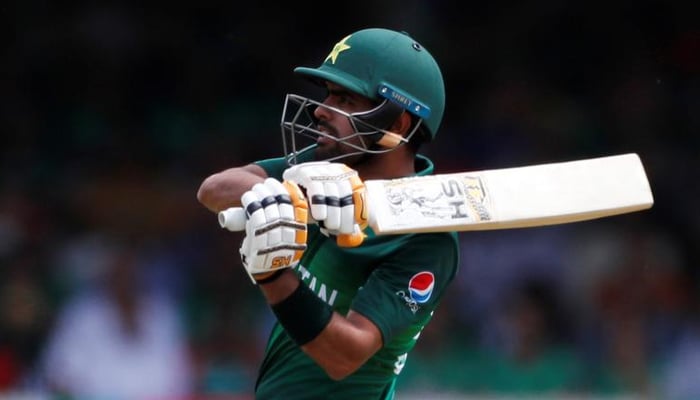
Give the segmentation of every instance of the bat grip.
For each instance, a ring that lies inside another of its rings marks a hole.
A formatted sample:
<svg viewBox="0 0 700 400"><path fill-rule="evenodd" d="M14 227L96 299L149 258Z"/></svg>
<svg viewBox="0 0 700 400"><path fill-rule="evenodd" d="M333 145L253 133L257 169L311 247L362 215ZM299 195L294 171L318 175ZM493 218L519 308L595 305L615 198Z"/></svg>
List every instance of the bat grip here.
<svg viewBox="0 0 700 400"><path fill-rule="evenodd" d="M246 215L245 210L241 207L233 207L220 211L218 214L218 220L220 227L228 230L233 232L242 231L245 229L246 219Z"/></svg>

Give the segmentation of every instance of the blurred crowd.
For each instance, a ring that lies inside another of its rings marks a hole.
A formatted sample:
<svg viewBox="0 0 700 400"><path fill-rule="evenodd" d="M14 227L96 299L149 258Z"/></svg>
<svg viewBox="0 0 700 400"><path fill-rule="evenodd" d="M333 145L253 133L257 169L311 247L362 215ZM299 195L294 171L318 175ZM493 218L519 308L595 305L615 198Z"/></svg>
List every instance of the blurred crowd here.
<svg viewBox="0 0 700 400"><path fill-rule="evenodd" d="M238 263L239 234L221 231L214 215L196 203L196 189L207 174L282 152L278 123L285 93L314 90L290 72L297 65L316 65L339 38L361 27L376 26L407 30L430 50L443 67L448 95L445 118L436 142L424 148L440 172L497 168L631 152L639 153L647 169L657 203L649 211L580 223L514 230L460 233L462 260L457 280L423 334L399 381L399 393L428 390L460 393L636 395L669 399L700 398L700 250L700 217L695 202L700 190L700 30L685 2L625 1L605 5L534 2L507 5L433 1L353 2L353 11L339 15L307 5L219 4L194 7L89 3L69 6L31 0L3 6L1 13L4 31L0 125L0 398L11 394L69 398L141 399L154 398L248 399L273 317Z"/></svg>

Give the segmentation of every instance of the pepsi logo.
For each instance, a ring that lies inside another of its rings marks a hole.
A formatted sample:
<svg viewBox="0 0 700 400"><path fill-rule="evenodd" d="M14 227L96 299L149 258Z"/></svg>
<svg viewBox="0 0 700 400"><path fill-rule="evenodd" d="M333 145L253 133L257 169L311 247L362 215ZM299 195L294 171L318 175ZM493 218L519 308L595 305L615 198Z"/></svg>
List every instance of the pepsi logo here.
<svg viewBox="0 0 700 400"><path fill-rule="evenodd" d="M427 302L430 298L434 287L435 279L433 273L427 271L423 271L414 275L410 280L408 286L410 297L416 302L421 304Z"/></svg>

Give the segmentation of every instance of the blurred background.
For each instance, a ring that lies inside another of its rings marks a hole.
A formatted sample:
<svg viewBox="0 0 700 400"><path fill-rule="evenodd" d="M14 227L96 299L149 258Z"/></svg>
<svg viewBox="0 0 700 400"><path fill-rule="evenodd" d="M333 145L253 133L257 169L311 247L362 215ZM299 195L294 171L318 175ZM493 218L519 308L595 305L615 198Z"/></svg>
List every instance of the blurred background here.
<svg viewBox="0 0 700 400"><path fill-rule="evenodd" d="M398 398L641 398L700 399L700 307L697 239L700 235L700 30L691 1L556 2L361 1L342 3L199 2L185 5L181 3L70 2L26 0L4 3L0 10L2 36L0 86L0 398L141 398L249 399L272 316L239 264L239 236L219 229L215 216L196 201L197 186L210 173L282 153L279 124L285 93L309 94L312 88L291 72L296 65L317 66L337 41L355 30L375 26L407 31L429 49L442 66L447 90L447 110L436 142L423 149L435 161L437 172L498 168L636 152L645 163L656 201L652 210L588 222L518 230L459 233L463 249L460 274L400 375Z"/></svg>

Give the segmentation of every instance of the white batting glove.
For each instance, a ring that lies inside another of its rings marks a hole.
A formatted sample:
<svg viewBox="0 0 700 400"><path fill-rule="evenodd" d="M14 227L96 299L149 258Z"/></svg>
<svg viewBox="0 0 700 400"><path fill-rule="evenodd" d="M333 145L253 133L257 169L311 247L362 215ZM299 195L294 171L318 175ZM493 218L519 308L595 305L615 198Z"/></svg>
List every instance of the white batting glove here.
<svg viewBox="0 0 700 400"><path fill-rule="evenodd" d="M283 175L284 179L298 184L305 192L310 205L311 216L324 230L337 237L337 243L342 246L351 247L361 244L364 238L362 231L367 225L367 212L365 198L365 186L356 171L341 163L333 163L325 161L303 163L291 167L284 171Z"/></svg>
<svg viewBox="0 0 700 400"><path fill-rule="evenodd" d="M306 248L308 212L308 205L303 193L296 184L289 182L282 183L272 178L268 178L262 183L258 183L243 195L241 199L242 205L246 211L247 219L245 227L246 235L240 248L241 261L254 283L262 282L279 270L294 267L299 261Z"/></svg>

